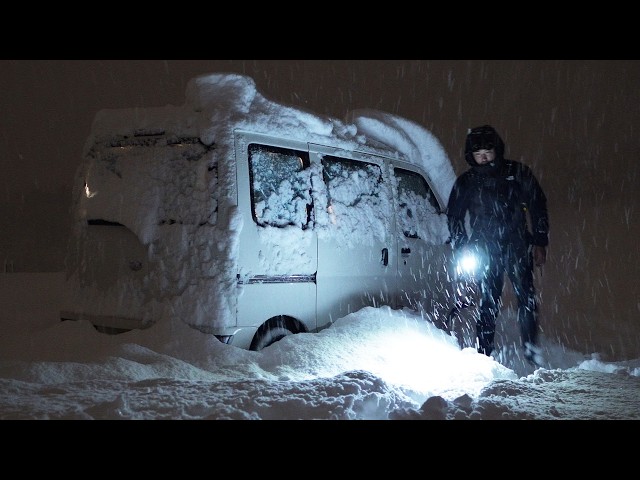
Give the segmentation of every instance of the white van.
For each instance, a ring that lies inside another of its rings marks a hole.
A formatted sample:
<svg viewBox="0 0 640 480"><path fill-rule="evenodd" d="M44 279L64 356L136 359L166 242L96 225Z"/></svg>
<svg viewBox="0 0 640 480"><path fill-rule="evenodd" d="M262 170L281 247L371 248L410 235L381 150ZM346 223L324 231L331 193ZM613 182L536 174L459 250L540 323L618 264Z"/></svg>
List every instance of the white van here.
<svg viewBox="0 0 640 480"><path fill-rule="evenodd" d="M438 141L426 129L400 117L372 110L352 112L344 122L269 101L257 91L252 78L232 73L199 76L188 83L185 105L143 109L104 110L97 113L78 173L74 195L75 227L67 259L67 278L73 287L74 299L61 313L61 319L89 320L100 331L111 333L149 327L164 317L176 318L231 345L256 351L289 334L319 331L343 316L367 306L407 307L421 311L428 320L441 324L452 303L452 284L448 274L450 252L444 207L455 177L449 161Z"/></svg>

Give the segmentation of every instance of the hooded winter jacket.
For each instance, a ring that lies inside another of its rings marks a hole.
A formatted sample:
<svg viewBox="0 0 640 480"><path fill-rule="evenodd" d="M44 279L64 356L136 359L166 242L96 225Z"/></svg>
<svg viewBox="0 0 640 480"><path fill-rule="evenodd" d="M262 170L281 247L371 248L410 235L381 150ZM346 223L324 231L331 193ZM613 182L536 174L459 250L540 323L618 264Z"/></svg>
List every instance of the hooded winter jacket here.
<svg viewBox="0 0 640 480"><path fill-rule="evenodd" d="M471 167L457 178L450 194L447 211L450 240L455 250L470 242L479 242L503 246L508 244L521 245L533 244L547 247L549 223L545 194L529 167L519 162L504 158L504 142L491 126L486 125L471 130L467 136L465 146L465 158ZM495 159L492 163L480 166L475 162L472 152L480 148L495 148ZM469 231L465 226L468 212Z"/></svg>

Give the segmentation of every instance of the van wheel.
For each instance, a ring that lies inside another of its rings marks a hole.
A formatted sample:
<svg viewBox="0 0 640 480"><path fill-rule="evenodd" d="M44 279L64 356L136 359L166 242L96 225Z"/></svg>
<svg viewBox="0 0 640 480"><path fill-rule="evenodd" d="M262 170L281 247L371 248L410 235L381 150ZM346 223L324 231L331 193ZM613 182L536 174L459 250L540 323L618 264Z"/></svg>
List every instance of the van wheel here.
<svg viewBox="0 0 640 480"><path fill-rule="evenodd" d="M285 317L279 316L280 317L273 318L263 324L256 333L251 343L250 350L259 351L269 346L287 336L296 333L288 327Z"/></svg>

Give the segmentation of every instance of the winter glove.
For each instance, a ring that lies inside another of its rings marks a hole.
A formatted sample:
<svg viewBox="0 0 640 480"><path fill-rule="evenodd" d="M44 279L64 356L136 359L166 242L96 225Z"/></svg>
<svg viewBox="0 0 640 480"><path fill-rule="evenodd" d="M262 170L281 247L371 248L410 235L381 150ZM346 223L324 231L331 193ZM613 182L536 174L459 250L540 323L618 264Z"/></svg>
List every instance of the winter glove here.
<svg viewBox="0 0 640 480"><path fill-rule="evenodd" d="M533 245L533 258L535 266L541 267L545 264L546 260L546 247L537 245Z"/></svg>

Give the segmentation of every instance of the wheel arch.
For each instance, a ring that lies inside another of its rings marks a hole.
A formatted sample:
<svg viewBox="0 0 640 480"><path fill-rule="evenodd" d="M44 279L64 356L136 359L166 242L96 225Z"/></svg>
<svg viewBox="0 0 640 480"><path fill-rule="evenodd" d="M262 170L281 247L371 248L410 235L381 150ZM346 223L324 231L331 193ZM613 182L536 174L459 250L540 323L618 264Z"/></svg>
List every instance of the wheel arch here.
<svg viewBox="0 0 640 480"><path fill-rule="evenodd" d="M307 332L308 330L302 322L292 316L280 314L272 317L262 324L255 333L250 346L250 350L254 351L258 351L278 341L288 335Z"/></svg>

